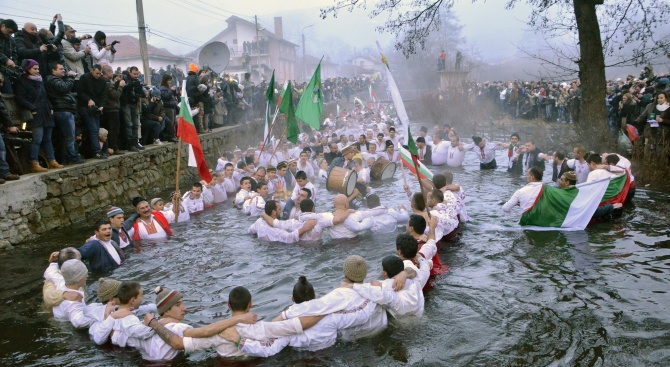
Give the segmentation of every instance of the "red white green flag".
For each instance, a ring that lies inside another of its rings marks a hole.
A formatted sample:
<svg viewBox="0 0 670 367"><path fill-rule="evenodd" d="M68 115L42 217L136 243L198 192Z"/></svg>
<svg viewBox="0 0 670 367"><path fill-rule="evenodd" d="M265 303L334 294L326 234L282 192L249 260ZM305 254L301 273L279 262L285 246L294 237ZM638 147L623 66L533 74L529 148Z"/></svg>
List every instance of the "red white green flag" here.
<svg viewBox="0 0 670 367"><path fill-rule="evenodd" d="M621 183L626 181L626 175L611 179L604 179L585 183L566 189L560 189L556 187L544 185L535 201L534 205L523 214L520 221L521 226L528 226L558 228L582 230L587 226L600 203L604 201L608 191L611 197L613 192L621 188Z"/></svg>
<svg viewBox="0 0 670 367"><path fill-rule="evenodd" d="M190 166L197 167L200 177L207 182L211 182L212 178L209 169L206 164L203 150L196 130L190 108L187 102L188 100L185 83L183 83L180 107L180 111L178 117L178 127L177 136L182 141L188 144L189 150L189 156L188 165ZM202 110L198 113L204 113Z"/></svg>
<svg viewBox="0 0 670 367"><path fill-rule="evenodd" d="M412 155L408 150L401 146L399 148L399 156L403 165L411 171L412 173L416 175L416 170L414 162ZM420 175L420 179L427 178L432 180L433 174L424 164L417 160Z"/></svg>

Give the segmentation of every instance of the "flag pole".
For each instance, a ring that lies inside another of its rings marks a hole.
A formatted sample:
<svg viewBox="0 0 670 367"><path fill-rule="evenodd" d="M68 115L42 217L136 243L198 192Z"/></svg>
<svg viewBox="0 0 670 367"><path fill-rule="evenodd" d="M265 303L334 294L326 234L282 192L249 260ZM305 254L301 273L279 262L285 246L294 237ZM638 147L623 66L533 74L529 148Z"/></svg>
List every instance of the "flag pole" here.
<svg viewBox="0 0 670 367"><path fill-rule="evenodd" d="M281 143L281 142L285 136L287 132L287 126L284 131L279 140L278 141L280 145ZM271 162L274 157L276 153L276 149L275 149L269 161L267 161L271 163Z"/></svg>
<svg viewBox="0 0 670 367"><path fill-rule="evenodd" d="M182 142L182 138L180 135L178 143L177 155L176 176L176 185L175 192L177 193L179 192L180 174L181 152ZM178 223L179 215L181 208L174 208L173 206L173 211L175 214L175 223ZM171 201L174 198L170 198Z"/></svg>
<svg viewBox="0 0 670 367"><path fill-rule="evenodd" d="M273 119L270 125L270 128L268 132L268 135L265 137L263 145L260 151L259 156L263 153L265 147L269 137L271 136L271 133L274 126L274 124L279 112L279 106L277 106L275 111Z"/></svg>
<svg viewBox="0 0 670 367"><path fill-rule="evenodd" d="M421 176L417 160L412 157L414 159L412 159L414 163L416 174L417 179L421 190L424 202L428 216L429 220L431 217L430 210L428 210L427 201L427 195L421 181Z"/></svg>

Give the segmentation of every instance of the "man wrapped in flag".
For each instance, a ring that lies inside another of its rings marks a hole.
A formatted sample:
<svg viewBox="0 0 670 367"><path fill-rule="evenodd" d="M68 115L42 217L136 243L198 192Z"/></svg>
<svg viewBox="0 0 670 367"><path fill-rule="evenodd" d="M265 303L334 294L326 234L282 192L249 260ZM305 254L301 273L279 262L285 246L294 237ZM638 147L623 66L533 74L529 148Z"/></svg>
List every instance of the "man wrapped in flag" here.
<svg viewBox="0 0 670 367"><path fill-rule="evenodd" d="M617 178L611 179L607 178L569 187L564 189L542 184L543 171L536 167L532 167L527 174L529 184L518 190L514 194L503 206L504 212L510 212L514 206L519 205L523 213L520 222L521 226L532 226L538 229L542 227L584 230L594 215L610 186L618 186Z"/></svg>

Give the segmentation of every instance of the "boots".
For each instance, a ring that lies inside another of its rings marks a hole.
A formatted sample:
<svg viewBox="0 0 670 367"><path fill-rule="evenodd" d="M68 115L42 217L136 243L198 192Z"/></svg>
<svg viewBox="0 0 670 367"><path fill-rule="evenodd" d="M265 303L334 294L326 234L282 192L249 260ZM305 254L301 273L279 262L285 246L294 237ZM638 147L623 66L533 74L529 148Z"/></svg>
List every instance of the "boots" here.
<svg viewBox="0 0 670 367"><path fill-rule="evenodd" d="M48 168L53 169L57 169L64 168L64 166L59 164L56 160L53 160L48 162Z"/></svg>
<svg viewBox="0 0 670 367"><path fill-rule="evenodd" d="M34 173L48 172L48 169L41 167L38 161L31 161L31 171Z"/></svg>

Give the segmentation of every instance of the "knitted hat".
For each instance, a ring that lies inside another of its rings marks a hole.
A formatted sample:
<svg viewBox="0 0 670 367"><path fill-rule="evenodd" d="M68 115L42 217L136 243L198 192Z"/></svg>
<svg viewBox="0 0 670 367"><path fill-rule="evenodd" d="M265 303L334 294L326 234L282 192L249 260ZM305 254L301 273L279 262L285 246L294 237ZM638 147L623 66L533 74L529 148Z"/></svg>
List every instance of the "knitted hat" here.
<svg viewBox="0 0 670 367"><path fill-rule="evenodd" d="M112 207L108 209L107 216L107 218L111 218L119 214L120 214L124 213L122 209L114 206L112 206Z"/></svg>
<svg viewBox="0 0 670 367"><path fill-rule="evenodd" d="M156 303L159 316L166 312L180 300L184 297L179 291L172 290L165 287L159 286L154 289L154 292L157 294L156 299Z"/></svg>
<svg viewBox="0 0 670 367"><path fill-rule="evenodd" d="M367 265L365 259L360 256L356 255L352 255L347 257L344 263L344 274L346 278L354 282L362 282L365 278L367 274Z"/></svg>
<svg viewBox="0 0 670 367"><path fill-rule="evenodd" d="M88 271L85 265L82 261L76 259L72 259L64 262L60 269L62 275L65 281L65 285L71 285L76 283L82 280L88 273Z"/></svg>
<svg viewBox="0 0 670 367"><path fill-rule="evenodd" d="M97 293L99 300L104 303L108 301L116 296L121 285L120 281L112 279L100 278L99 281L99 285Z"/></svg>
<svg viewBox="0 0 670 367"><path fill-rule="evenodd" d="M32 59L25 59L22 63L22 67L23 71L27 73L33 66L38 65L38 62Z"/></svg>
<svg viewBox="0 0 670 367"><path fill-rule="evenodd" d="M197 73L199 69L195 64L191 63L189 66L189 71L192 72Z"/></svg>
<svg viewBox="0 0 670 367"><path fill-rule="evenodd" d="M159 198L153 198L152 200L151 198L150 206L153 208L154 205L160 201L163 201L163 199ZM175 194L171 195L174 196L174 195Z"/></svg>

